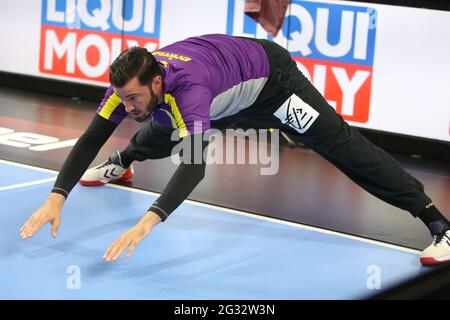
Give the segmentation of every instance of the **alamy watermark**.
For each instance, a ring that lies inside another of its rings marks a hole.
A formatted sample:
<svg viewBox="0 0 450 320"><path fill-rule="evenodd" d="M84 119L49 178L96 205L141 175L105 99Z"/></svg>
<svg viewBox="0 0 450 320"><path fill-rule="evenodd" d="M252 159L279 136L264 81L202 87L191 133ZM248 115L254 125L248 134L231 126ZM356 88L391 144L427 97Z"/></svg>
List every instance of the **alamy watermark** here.
<svg viewBox="0 0 450 320"><path fill-rule="evenodd" d="M380 289L381 289L381 268L377 265L371 265L367 267L366 272L369 275L366 281L366 285L369 290Z"/></svg>
<svg viewBox="0 0 450 320"><path fill-rule="evenodd" d="M371 30L376 29L380 29L379 26L378 14L376 9L372 8L367 8L367 10L366 12L369 16L369 22L368 29Z"/></svg>
<svg viewBox="0 0 450 320"><path fill-rule="evenodd" d="M78 5L73 4L73 0L69 2L68 2L65 13L66 15L66 20L65 18L66 26L67 28L72 30L75 29L81 29L81 21L79 12L80 8Z"/></svg>
<svg viewBox="0 0 450 320"><path fill-rule="evenodd" d="M67 278L66 283L66 287L70 290L80 290L81 288L81 270L79 266L77 265L69 265L66 270L66 272L69 276Z"/></svg>
<svg viewBox="0 0 450 320"><path fill-rule="evenodd" d="M216 129L210 129L202 134L196 134L196 132L201 133L201 124L194 124L194 133L186 137L172 149L172 161L176 164L185 163L192 164L190 163L199 164L203 163L210 164L243 164L260 165L260 175L274 175L278 173L279 167L279 129L226 129L224 132ZM171 141L179 141L179 130L173 130ZM210 142L206 148L202 148L208 140Z"/></svg>

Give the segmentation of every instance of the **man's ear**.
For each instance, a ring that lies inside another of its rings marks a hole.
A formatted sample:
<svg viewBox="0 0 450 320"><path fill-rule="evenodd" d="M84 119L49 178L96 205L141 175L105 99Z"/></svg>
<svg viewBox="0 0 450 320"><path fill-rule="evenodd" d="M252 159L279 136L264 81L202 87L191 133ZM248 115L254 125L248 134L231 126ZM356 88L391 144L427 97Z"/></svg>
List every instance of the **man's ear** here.
<svg viewBox="0 0 450 320"><path fill-rule="evenodd" d="M155 92L159 92L161 89L163 85L162 77L159 74L152 79L152 83L151 86L153 91Z"/></svg>
<svg viewBox="0 0 450 320"><path fill-rule="evenodd" d="M159 75L158 75L154 77L152 81L152 85L155 86L160 86L162 83L162 77Z"/></svg>

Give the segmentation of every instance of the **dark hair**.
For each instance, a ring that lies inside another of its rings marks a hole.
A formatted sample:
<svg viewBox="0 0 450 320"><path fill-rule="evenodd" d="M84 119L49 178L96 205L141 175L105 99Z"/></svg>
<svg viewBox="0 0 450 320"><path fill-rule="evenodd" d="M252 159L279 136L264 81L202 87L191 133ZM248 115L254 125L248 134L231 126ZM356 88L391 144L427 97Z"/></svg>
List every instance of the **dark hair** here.
<svg viewBox="0 0 450 320"><path fill-rule="evenodd" d="M114 86L120 88L124 86L128 81L137 76L138 79L141 85L148 83L155 75L162 75L161 69L153 55L144 48L138 47L132 47L122 52L115 60L109 69L110 73L109 72L110 83Z"/></svg>

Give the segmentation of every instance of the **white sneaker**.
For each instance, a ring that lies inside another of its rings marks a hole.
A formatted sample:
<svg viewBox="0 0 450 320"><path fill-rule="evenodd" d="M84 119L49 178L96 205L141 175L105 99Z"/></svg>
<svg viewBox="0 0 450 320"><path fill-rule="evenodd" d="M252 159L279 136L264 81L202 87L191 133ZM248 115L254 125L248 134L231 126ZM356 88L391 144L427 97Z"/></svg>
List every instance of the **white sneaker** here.
<svg viewBox="0 0 450 320"><path fill-rule="evenodd" d="M81 185L88 186L99 186L103 185L112 181L125 181L131 179L134 175L134 169L132 164L130 167L126 168L121 164L120 154L117 150L115 153L110 156L108 160L97 166L93 168L87 170L81 178L79 182Z"/></svg>
<svg viewBox="0 0 450 320"><path fill-rule="evenodd" d="M420 262L424 265L432 265L446 262L450 261L450 230L448 230L442 235L438 236L434 236L434 240L432 244L428 247L424 249L422 253L420 258Z"/></svg>

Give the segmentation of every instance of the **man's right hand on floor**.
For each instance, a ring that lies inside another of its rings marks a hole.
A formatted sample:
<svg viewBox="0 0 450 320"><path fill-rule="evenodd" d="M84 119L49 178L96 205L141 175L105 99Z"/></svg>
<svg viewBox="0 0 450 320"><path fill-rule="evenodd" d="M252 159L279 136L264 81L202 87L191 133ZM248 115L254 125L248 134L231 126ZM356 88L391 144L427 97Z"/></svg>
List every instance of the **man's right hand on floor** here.
<svg viewBox="0 0 450 320"><path fill-rule="evenodd" d="M30 217L20 229L22 239L26 239L35 235L45 224L49 223L52 225L51 234L55 238L59 227L61 222L61 212L62 206L65 200L64 196L56 193L51 193L48 198L45 204L33 213Z"/></svg>

